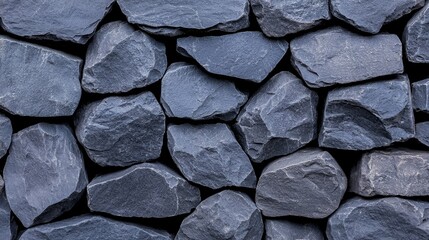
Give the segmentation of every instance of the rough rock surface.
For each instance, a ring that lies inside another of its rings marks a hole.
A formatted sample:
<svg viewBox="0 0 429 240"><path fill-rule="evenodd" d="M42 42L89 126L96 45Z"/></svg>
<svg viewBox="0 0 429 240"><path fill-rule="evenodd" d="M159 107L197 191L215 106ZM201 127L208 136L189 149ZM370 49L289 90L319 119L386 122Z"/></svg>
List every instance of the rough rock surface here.
<svg viewBox="0 0 429 240"><path fill-rule="evenodd" d="M324 235L316 224L312 223L306 223L287 220L267 219L265 221L265 228L266 236L265 240L325 240Z"/></svg>
<svg viewBox="0 0 429 240"><path fill-rule="evenodd" d="M416 111L420 111L424 112L429 113L429 79L425 79L417 82L412 83L412 95L413 107Z"/></svg>
<svg viewBox="0 0 429 240"><path fill-rule="evenodd" d="M403 35L403 41L405 46L405 50L408 61L415 63L429 63L429 2L427 2L424 8L418 12L410 19L405 28Z"/></svg>
<svg viewBox="0 0 429 240"><path fill-rule="evenodd" d="M415 138L421 143L429 147L429 121L425 121L427 122L421 122L416 124L416 131Z"/></svg>
<svg viewBox="0 0 429 240"><path fill-rule="evenodd" d="M396 35L383 33L372 36L365 36L354 33L339 27L333 27L312 32L296 38L291 41L290 48L292 54L291 59L293 65L308 85L315 88L331 86L337 84L343 84L367 80L382 76L402 73L404 69L402 59L402 45L400 40Z"/></svg>
<svg viewBox="0 0 429 240"><path fill-rule="evenodd" d="M198 240L202 239L209 240L227 239L232 240L261 240L264 231L263 220L260 212L256 207L253 201L246 195L239 192L228 190L223 191L211 196L200 203L194 212L184 219L176 236L175 240Z"/></svg>
<svg viewBox="0 0 429 240"><path fill-rule="evenodd" d="M48 222L54 219L72 208L81 196L88 182L82 156L71 129L67 125L40 123L24 129L13 135L11 146L4 170L4 178L7 196L11 208L15 214L26 228L33 225Z"/></svg>
<svg viewBox="0 0 429 240"><path fill-rule="evenodd" d="M11 142L12 136L13 131L11 122L9 118L3 114L0 113L0 158L2 158L7 152L9 148Z"/></svg>
<svg viewBox="0 0 429 240"><path fill-rule="evenodd" d="M12 214L12 212L9 206L9 204L6 198L5 193L1 193L1 190L0 193L0 235L2 240L14 240L17 233L17 229L18 227L16 223L15 219Z"/></svg>
<svg viewBox="0 0 429 240"><path fill-rule="evenodd" d="M0 194L2 194L4 189L4 181L1 175L0 176Z"/></svg>
<svg viewBox="0 0 429 240"><path fill-rule="evenodd" d="M197 37L191 36L177 39L177 51L183 55L194 58L204 69L211 73L242 79L258 83L262 82L284 56L288 48L288 43L284 40L279 40L266 38L262 32L250 31L236 33L219 36L209 36Z"/></svg>
<svg viewBox="0 0 429 240"><path fill-rule="evenodd" d="M251 98L243 108L237 118L237 122L234 127L237 131L239 140L244 149L253 161L260 162L276 156L286 155L297 150L316 138L317 134L317 107L318 97L316 93L305 86L302 81L289 72L280 72L265 83Z"/></svg>

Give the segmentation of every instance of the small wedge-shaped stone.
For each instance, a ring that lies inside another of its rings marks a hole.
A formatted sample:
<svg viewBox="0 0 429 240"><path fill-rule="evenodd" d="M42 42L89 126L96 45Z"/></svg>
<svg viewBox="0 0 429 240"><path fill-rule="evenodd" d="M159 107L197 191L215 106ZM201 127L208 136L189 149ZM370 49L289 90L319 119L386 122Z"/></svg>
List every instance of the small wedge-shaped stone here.
<svg viewBox="0 0 429 240"><path fill-rule="evenodd" d="M428 147L429 147L429 121L425 121L427 122L421 122L416 124L416 131L415 138L421 143Z"/></svg>
<svg viewBox="0 0 429 240"><path fill-rule="evenodd" d="M305 86L302 81L289 72L280 72L263 85L248 102L241 111L234 126L238 133L238 139L245 150L252 160L256 162L260 162L277 156L286 155L297 150L316 138L317 134L317 109L318 97L316 93Z"/></svg>
<svg viewBox="0 0 429 240"><path fill-rule="evenodd" d="M87 189L88 197L88 205L91 211L102 212L117 216L126 217L159 218L163 218L175 216L188 213L200 203L200 193L199 189L189 183L177 173L169 168L159 163L142 163L123 170L95 177L88 185Z"/></svg>
<svg viewBox="0 0 429 240"><path fill-rule="evenodd" d="M44 47L16 40L0 35L0 86L0 107L14 115L37 117L49 117L68 116L72 115L77 107L81 97L80 74L81 59L67 54Z"/></svg>
<svg viewBox="0 0 429 240"><path fill-rule="evenodd" d="M240 192L228 190L223 191L211 196L200 203L194 212L184 219L176 236L175 240L216 240L220 239L239 240L261 240L264 230L263 222L261 214L251 199L246 195Z"/></svg>
<svg viewBox="0 0 429 240"><path fill-rule="evenodd" d="M408 61L415 63L429 63L429 3L427 0L425 7L418 12L410 19L405 28L403 35L403 41L405 46L405 50Z"/></svg>
<svg viewBox="0 0 429 240"><path fill-rule="evenodd" d="M347 186L347 179L341 168L333 157L327 152L316 148L312 149L304 149L292 154L278 159L272 162L265 167L259 179L256 191L256 204L264 216L272 217L287 216L296 216L312 218L324 218L328 216L337 209L346 190Z"/></svg>
<svg viewBox="0 0 429 240"><path fill-rule="evenodd" d="M323 122L319 136L319 146L347 150L367 150L379 147L388 146L394 142L398 142L405 141L413 137L415 133L414 118L411 100L410 84L407 75L399 75L392 79L386 80L380 80L373 82L339 88L333 90L328 93L325 105Z"/></svg>
<svg viewBox="0 0 429 240"><path fill-rule="evenodd" d="M412 83L412 96L413 108L417 111L421 111L427 113L429 113L429 79L425 79L417 82Z"/></svg>
<svg viewBox="0 0 429 240"><path fill-rule="evenodd" d="M0 192L0 238L3 240L14 240L17 233L18 226L16 223L15 219L12 214L12 212L9 206L9 204L6 198L5 193L1 193L1 190Z"/></svg>
<svg viewBox="0 0 429 240"><path fill-rule="evenodd" d="M88 181L81 152L71 130L67 125L40 123L24 129L13 135L13 139L4 170L4 178L7 196L11 209L26 228L37 224L49 222L72 208L79 199L83 193Z"/></svg>
<svg viewBox="0 0 429 240"><path fill-rule="evenodd" d="M331 27L306 34L291 41L290 47L292 56L291 58L292 64L309 86L317 88L368 80L374 78L387 75L403 73L404 69L402 59L402 45L400 40L396 35L383 33L372 36L365 36L354 33L339 27Z"/></svg>
<svg viewBox="0 0 429 240"><path fill-rule="evenodd" d="M147 86L161 79L167 67L167 58L164 44L157 41L148 35L139 30L135 29L126 22L116 21L104 25L95 35L88 47L85 64L83 72L82 87L85 91L93 93L116 93L127 92L133 89Z"/></svg>
<svg viewBox="0 0 429 240"><path fill-rule="evenodd" d="M320 229L316 224L308 222L305 223L300 221L299 222L295 221L285 220L265 219L265 228L266 236L265 240L325 240L324 236Z"/></svg>
<svg viewBox="0 0 429 240"><path fill-rule="evenodd" d="M2 158L7 152L9 148L11 142L12 136L13 131L11 122L9 118L3 114L0 113L0 158Z"/></svg>
<svg viewBox="0 0 429 240"><path fill-rule="evenodd" d="M264 36L263 33L254 31L241 32L219 36L211 36L195 37L193 36L177 39L177 51L183 55L194 58L200 65L210 73L242 79L258 83L262 82L284 56L288 48L288 43L284 40L280 40L270 39Z"/></svg>

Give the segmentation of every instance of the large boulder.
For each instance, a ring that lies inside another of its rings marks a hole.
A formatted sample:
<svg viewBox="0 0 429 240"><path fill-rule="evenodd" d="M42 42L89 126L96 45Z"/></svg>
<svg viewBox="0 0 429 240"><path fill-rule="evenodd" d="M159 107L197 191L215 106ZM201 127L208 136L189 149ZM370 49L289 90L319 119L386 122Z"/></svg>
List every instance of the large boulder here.
<svg viewBox="0 0 429 240"><path fill-rule="evenodd" d="M404 30L403 36L403 40L405 47L405 51L408 61L415 63L429 63L429 2L427 1L423 9L419 10L409 21L406 26Z"/></svg>

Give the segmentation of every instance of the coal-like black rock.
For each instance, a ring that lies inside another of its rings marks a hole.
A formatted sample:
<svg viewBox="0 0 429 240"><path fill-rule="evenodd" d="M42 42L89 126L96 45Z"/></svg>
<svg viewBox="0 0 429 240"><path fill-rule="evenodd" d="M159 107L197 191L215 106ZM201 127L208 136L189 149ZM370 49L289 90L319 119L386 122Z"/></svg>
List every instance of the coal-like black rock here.
<svg viewBox="0 0 429 240"><path fill-rule="evenodd" d="M267 219L265 221L265 233L266 235L265 240L321 240L325 240L323 233L317 225L313 223L307 222L300 222L287 220Z"/></svg>
<svg viewBox="0 0 429 240"><path fill-rule="evenodd" d="M412 96L413 108L417 111L421 111L427 113L429 113L429 79L425 79L417 82L412 83Z"/></svg>
<svg viewBox="0 0 429 240"><path fill-rule="evenodd" d="M253 161L260 162L278 156L286 155L295 151L302 147L317 137L317 111L318 95L313 91L307 88L302 81L289 72L280 72L265 83L251 98L241 111L234 126L237 131L239 140L244 149Z"/></svg>
<svg viewBox="0 0 429 240"><path fill-rule="evenodd" d="M5 36L0 36L0 86L0 107L12 114L16 115L36 117L49 117L68 116L72 115L77 107L81 97L80 74L80 67L82 60L76 57L54 50L44 47L20 41L15 40Z"/></svg>
<svg viewBox="0 0 429 240"><path fill-rule="evenodd" d="M381 79L373 82L363 83L357 85L338 88L330 91L327 96L322 126L319 135L319 146L347 150L367 150L379 147L388 146L394 142L400 142L405 141L413 137L415 133L414 118L411 100L410 84L407 75L399 75L391 79Z"/></svg>
<svg viewBox="0 0 429 240"><path fill-rule="evenodd" d="M425 121L427 122L421 122L416 124L416 129L415 138L421 143L429 147L429 121Z"/></svg>
<svg viewBox="0 0 429 240"><path fill-rule="evenodd" d="M184 219L176 236L175 240L216 240L220 239L239 240L261 240L264 230L263 222L261 214L251 199L246 195L240 192L228 190L223 191L211 196L203 201L197 206L196 210Z"/></svg>
<svg viewBox="0 0 429 240"><path fill-rule="evenodd" d="M2 158L7 152L9 148L11 142L12 136L13 131L11 122L9 118L3 114L0 113L0 158Z"/></svg>
<svg viewBox="0 0 429 240"><path fill-rule="evenodd" d="M247 31L219 36L209 36L197 37L191 36L177 39L177 51L183 55L194 58L204 69L211 73L242 79L258 83L262 82L284 56L288 48L288 43L284 40L269 39L260 32L252 31Z"/></svg>
<svg viewBox="0 0 429 240"><path fill-rule="evenodd" d="M402 59L402 45L398 35L383 33L372 36L366 36L357 34L340 27L330 27L303 35L292 40L290 46L292 64L309 86L317 88L368 80L377 77L394 74L402 73L404 70Z"/></svg>
<svg viewBox="0 0 429 240"><path fill-rule="evenodd" d="M95 35L88 47L85 64L83 72L82 87L85 91L93 93L118 93L127 92L133 89L147 86L161 79L167 67L167 60L165 47L163 43L157 41L143 32L135 29L126 22L118 21L114 21L102 26L100 30Z"/></svg>
<svg viewBox="0 0 429 240"><path fill-rule="evenodd" d="M7 196L11 209L25 227L29 227L33 225L49 222L72 208L79 199L84 191L88 181L82 156L77 143L70 128L66 125L58 124L40 123L24 129L13 135L12 142L4 170L4 178Z"/></svg>
<svg viewBox="0 0 429 240"><path fill-rule="evenodd" d="M18 226L13 215L8 202L4 193L0 190L0 238L3 240L14 240L17 233Z"/></svg>
<svg viewBox="0 0 429 240"><path fill-rule="evenodd" d="M409 21L406 26L403 35L403 40L405 47L405 51L408 61L415 63L429 63L429 2L427 2L423 9L419 10Z"/></svg>
<svg viewBox="0 0 429 240"><path fill-rule="evenodd" d="M175 216L188 213L201 202L199 189L189 183L177 173L169 168L159 163L142 163L123 170L95 177L88 185L87 190L88 205L91 211L98 212L102 212L117 216L126 217L159 218L163 218Z"/></svg>
<svg viewBox="0 0 429 240"><path fill-rule="evenodd" d="M110 10L114 0L93 0L89 1L79 0L62 0L48 1L42 0L20 1L0 0L0 15L2 28L11 33L20 36L39 39L58 40L63 40L81 44L85 44L95 32L98 24Z"/></svg>

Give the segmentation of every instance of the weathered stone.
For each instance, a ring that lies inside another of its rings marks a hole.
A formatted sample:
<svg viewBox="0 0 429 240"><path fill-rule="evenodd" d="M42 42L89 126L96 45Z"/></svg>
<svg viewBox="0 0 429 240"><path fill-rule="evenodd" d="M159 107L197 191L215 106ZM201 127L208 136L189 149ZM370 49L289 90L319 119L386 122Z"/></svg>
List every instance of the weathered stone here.
<svg viewBox="0 0 429 240"><path fill-rule="evenodd" d="M4 193L3 192L4 186L4 181L1 175L0 176L0 194Z"/></svg>
<svg viewBox="0 0 429 240"><path fill-rule="evenodd" d="M17 229L18 227L16 223L15 219L9 206L9 204L6 198L5 193L1 193L1 190L0 193L0 235L2 240L14 240L17 233Z"/></svg>
<svg viewBox="0 0 429 240"><path fill-rule="evenodd" d="M417 82L412 83L412 97L413 107L416 111L420 111L424 112L429 113L429 79L425 79Z"/></svg>
<svg viewBox="0 0 429 240"><path fill-rule="evenodd" d="M405 141L413 137L415 132L413 111L411 101L410 84L407 75L400 75L390 79L384 79L372 82L339 88L333 90L329 92L326 100L323 122L319 136L319 146L347 150L367 150L379 147L387 146L395 142Z"/></svg>
<svg viewBox="0 0 429 240"><path fill-rule="evenodd" d="M88 181L81 152L73 135L72 131L67 125L40 123L24 129L13 135L11 146L4 170L4 178L7 196L11 209L26 228L37 224L49 222L72 208L79 199L83 193Z"/></svg>
<svg viewBox="0 0 429 240"><path fill-rule="evenodd" d="M347 186L347 179L341 168L332 156L327 152L315 148L313 149L304 149L292 154L278 159L272 162L265 167L259 179L256 190L256 204L264 216L272 217L285 216L296 216L312 218L324 218L328 216L337 209L346 190Z"/></svg>
<svg viewBox="0 0 429 240"><path fill-rule="evenodd" d="M56 40L65 40L81 44L85 44L95 32L98 24L109 11L114 0L94 0L90 1L76 0L66 0L46 1L44 0L20 1L0 0L0 12L1 24L4 30L19 36L41 39Z"/></svg>
<svg viewBox="0 0 429 240"><path fill-rule="evenodd" d="M306 223L286 220L265 219L265 226L266 236L265 240L325 240L324 236L320 229L316 224L307 222Z"/></svg>
<svg viewBox="0 0 429 240"><path fill-rule="evenodd" d="M256 162L261 162L270 158L291 153L302 147L317 137L317 107L318 97L316 93L305 86L302 81L289 72L280 72L265 83L255 94L242 109L238 117L235 127L238 133L238 139L245 150L252 160Z"/></svg>
<svg viewBox="0 0 429 240"><path fill-rule="evenodd" d="M161 102L168 117L186 118L195 120L218 119L229 121L233 120L239 112L240 108L247 100L247 95L237 89L234 83L205 73L196 66L182 62L170 65L162 80L161 93Z"/></svg>
<svg viewBox="0 0 429 240"><path fill-rule="evenodd" d="M194 212L184 219L176 236L175 240L199 240L203 239L208 240L226 239L233 240L261 240L264 230L261 213L256 207L253 201L246 195L239 192L229 190L225 190L206 199L199 204Z"/></svg>
<svg viewBox="0 0 429 240"><path fill-rule="evenodd" d="M3 114L0 113L0 158L4 156L7 152L9 148L11 142L12 136L13 131L11 122L9 118Z"/></svg>
<svg viewBox="0 0 429 240"><path fill-rule="evenodd" d="M265 35L272 37L283 37L286 35L306 30L318 25L324 21L330 19L329 5L328 0L296 0L288 1L266 0L250 0L253 12L256 16L258 23Z"/></svg>
<svg viewBox="0 0 429 240"><path fill-rule="evenodd" d="M88 206L92 211L108 213L116 216L127 217L158 218L163 218L188 213L200 203L200 193L198 188L190 184L177 173L165 166L159 163L142 163L123 170L95 177L88 185L87 189L88 197Z"/></svg>
<svg viewBox="0 0 429 240"><path fill-rule="evenodd" d="M44 47L15 40L4 36L0 36L0 86L0 107L14 115L38 117L49 117L68 116L72 115L77 107L81 97L80 74L81 59L67 54Z"/></svg>
<svg viewBox="0 0 429 240"><path fill-rule="evenodd" d="M167 58L164 44L157 41L148 35L139 30L135 29L126 22L116 21L104 25L95 35L88 47L85 64L83 72L82 87L85 91L93 93L116 93L127 92L133 89L147 86L161 79L167 67Z"/></svg>
<svg viewBox="0 0 429 240"><path fill-rule="evenodd" d="M262 82L284 56L288 48L288 43L284 40L278 40L266 38L262 32L251 31L241 32L219 36L187 37L177 39L177 51L183 55L194 58L204 69L211 73L247 80L258 83Z"/></svg>
<svg viewBox="0 0 429 240"><path fill-rule="evenodd" d="M75 121L77 138L84 147L90 159L102 166L126 166L155 159L160 156L165 128L165 117L161 107L154 96L151 92L144 92L136 95L126 96L114 96L90 103L79 110Z"/></svg>
<svg viewBox="0 0 429 240"><path fill-rule="evenodd" d="M421 122L416 124L416 131L415 138L421 143L429 147L429 121L425 122Z"/></svg>
<svg viewBox="0 0 429 240"><path fill-rule="evenodd" d="M372 36L364 36L346 30L340 27L333 27L312 32L292 40L290 46L292 56L291 59L293 65L308 85L316 88L368 80L374 78L387 75L403 73L404 69L402 59L402 45L400 40L396 35L383 33Z"/></svg>
<svg viewBox="0 0 429 240"><path fill-rule="evenodd" d="M408 61L415 63L429 63L429 2L427 2L424 8L418 12L410 19L405 28L403 35L403 41L405 46L405 50Z"/></svg>

